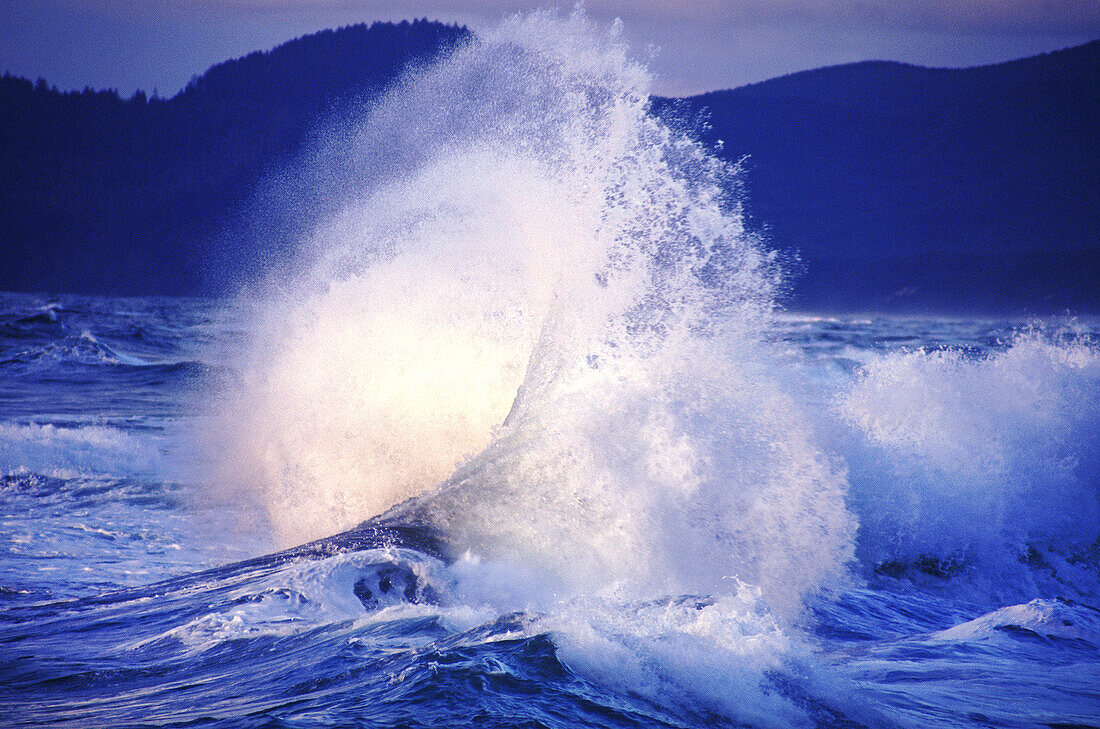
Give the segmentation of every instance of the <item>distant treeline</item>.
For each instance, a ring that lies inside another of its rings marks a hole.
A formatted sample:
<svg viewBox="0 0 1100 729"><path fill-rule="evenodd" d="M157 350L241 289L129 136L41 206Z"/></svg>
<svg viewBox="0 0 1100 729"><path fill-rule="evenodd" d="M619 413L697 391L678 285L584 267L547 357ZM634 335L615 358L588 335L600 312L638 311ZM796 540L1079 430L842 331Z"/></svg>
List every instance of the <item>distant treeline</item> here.
<svg viewBox="0 0 1100 729"><path fill-rule="evenodd" d="M774 245L799 257L790 306L820 309L1046 311L1100 309L1100 41L1064 51L994 66L959 70L928 69L887 62L859 63L804 72L755 85L678 100L654 99L655 112L692 131L728 160L743 160L748 221ZM114 91L63 92L8 75L0 79L0 289L145 294L219 293L233 269L208 262L247 259L231 249L241 213L265 176L279 171L300 152L320 121L380 93L411 64L428 63L470 36L465 28L421 21L352 26L304 37L274 49L215 66L171 99L121 98Z"/></svg>
<svg viewBox="0 0 1100 729"><path fill-rule="evenodd" d="M236 219L263 175L276 171L297 153L318 120L339 112L340 105L369 98L382 91L411 64L429 62L468 36L467 29L424 21L379 23L328 30L212 67L170 100L148 99L142 92L125 101L115 92L59 92L42 81L35 83L7 75L0 79L0 290L17 290L129 294L218 294L226 272L209 269L207 262L225 257L214 247L226 244L225 232L238 226Z"/></svg>

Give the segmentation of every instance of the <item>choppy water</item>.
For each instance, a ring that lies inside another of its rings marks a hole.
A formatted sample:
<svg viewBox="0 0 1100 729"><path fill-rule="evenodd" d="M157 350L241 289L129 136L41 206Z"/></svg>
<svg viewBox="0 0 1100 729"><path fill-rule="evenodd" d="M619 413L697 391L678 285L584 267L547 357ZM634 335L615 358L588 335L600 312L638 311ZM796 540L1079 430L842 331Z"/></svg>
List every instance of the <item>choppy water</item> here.
<svg viewBox="0 0 1100 729"><path fill-rule="evenodd" d="M577 14L518 17L407 80L350 126L326 131L311 154L265 197L302 222L277 278L230 302L0 295L0 722L28 726L464 726L1041 727L1100 726L1100 355L1096 320L1027 322L792 315L774 307L784 285L782 263L742 227L733 171L647 111L649 76L618 39Z"/></svg>
<svg viewBox="0 0 1100 729"><path fill-rule="evenodd" d="M446 533L392 517L283 553L250 500L212 500L210 486L198 481L193 432L209 421L199 410L210 377L233 381L226 364L242 334L242 308L207 302L6 295L2 302L0 449L3 459L0 570L0 716L10 725L442 726L1090 726L1100 722L1100 601L1097 597L1096 526L1059 512L1095 509L1096 471L1076 472L1086 504L1070 502L1043 481L1017 505L1004 493L995 515L1034 521L1019 546L995 532L1012 524L973 523L964 500L935 490L936 477L961 488L950 472L914 477L917 446L889 470L850 464L848 507L861 523L846 584L807 598L808 609L792 618L771 615L765 592L730 578L722 592L695 594L618 589L565 592L534 567L462 552ZM1100 355L1081 344L1051 344L1045 334L1017 338L1014 322L789 317L780 317L772 334L802 384L801 401L831 402L839 413L874 393L876 407L893 407L877 378L918 369L927 399L937 401L977 380L993 390L959 406L1013 411L1019 393L1000 388L996 370L1016 358L1039 369L1013 372L1018 387L1064 376L1056 391L1095 397ZM1094 459L1096 430L1085 429L1063 443L1062 458ZM1096 408L1095 401L1070 399L1049 405L1063 420ZM878 414L917 422L951 414L919 412L930 403L909 400L901 413ZM902 508L937 510L927 528L904 519ZM1047 434L1066 426L1048 412L1034 412ZM1030 425L1006 421L993 436L1003 440ZM592 556L564 553L560 559L587 569ZM1038 459L1045 445L1032 442L1020 460ZM667 569L693 571L692 554ZM874 447L866 438L857 447L862 459ZM897 472L908 481L898 495ZM958 467L970 480L972 464Z"/></svg>

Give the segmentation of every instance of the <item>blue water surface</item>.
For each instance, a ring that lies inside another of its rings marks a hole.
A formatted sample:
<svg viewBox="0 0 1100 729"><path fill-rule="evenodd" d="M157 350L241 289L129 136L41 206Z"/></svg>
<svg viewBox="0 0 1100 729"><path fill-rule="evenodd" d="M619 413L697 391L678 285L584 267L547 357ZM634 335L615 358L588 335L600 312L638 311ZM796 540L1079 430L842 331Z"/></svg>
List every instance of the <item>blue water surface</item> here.
<svg viewBox="0 0 1100 729"><path fill-rule="evenodd" d="M715 727L719 726L1100 727L1100 606L1096 531L1071 517L1096 508L1096 375L1087 322L1017 322L918 318L779 316L768 335L786 351L794 396L802 403L845 401L848 414L821 425L824 446L849 474L849 508L861 526L846 579L806 596L802 612L774 619L746 585L726 595L576 596L510 612L462 587L478 563L443 530L414 518L415 508L374 516L352 530L286 550L270 535L262 510L208 482L199 441L210 414L203 408L211 391L233 386L236 349L248 334L248 304L199 300L7 295L0 297L0 719L5 726ZM885 463L885 441L858 442L851 422L895 422L881 413L872 419L860 396L892 408L919 402L889 395L887 372L943 394L934 407L981 386L985 363L1025 385L1048 376L1055 352L1068 353L1058 392L1076 394L1071 423L1014 424L982 433L1003 443L1029 443L1036 433L1066 433L1057 444L1035 444L1033 465L1049 451L1066 470L1003 464L1005 490L1029 472L1018 498L997 511L1009 526L985 540L944 512L942 495L917 498L959 475L911 455ZM891 494L903 482L924 516L909 523ZM1077 479L1043 491L1053 472Z"/></svg>

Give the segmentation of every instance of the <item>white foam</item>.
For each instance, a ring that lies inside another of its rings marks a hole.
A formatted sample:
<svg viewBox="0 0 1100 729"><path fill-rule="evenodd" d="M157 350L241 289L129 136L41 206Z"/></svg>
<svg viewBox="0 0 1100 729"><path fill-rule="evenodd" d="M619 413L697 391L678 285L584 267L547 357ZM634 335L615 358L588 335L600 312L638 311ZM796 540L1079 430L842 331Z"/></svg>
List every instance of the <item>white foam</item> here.
<svg viewBox="0 0 1100 729"><path fill-rule="evenodd" d="M769 258L743 227L738 206L728 195L734 171L647 113L649 76L628 54L616 31L601 32L577 13L512 19L378 103L359 132L338 137L357 156L356 145L387 143L423 151L409 169L386 180L339 177L340 211L310 237L301 273L267 314L226 417L230 477L254 487L289 543L345 528L456 474L422 505L455 542L489 558L535 565L564 591L721 592L733 576L762 587L773 610L796 612L802 596L837 574L851 554L852 521L844 510L844 474L817 448L796 404L768 374L777 356L762 334L769 325L776 274Z"/></svg>
<svg viewBox="0 0 1100 729"><path fill-rule="evenodd" d="M444 591L450 583L441 562L419 553L401 549L381 549L335 555L329 558L292 563L261 579L230 591L220 608L156 635L128 645L132 649L165 641L178 642L195 651L207 650L227 641L273 635L284 636L323 626L352 621L360 627L371 622L384 622L405 617L436 614L439 608L430 604L419 604L426 590ZM399 578L408 575L416 576L415 600L406 599ZM378 576L393 572L394 583L384 594L377 589ZM367 602L355 591L360 581L375 592Z"/></svg>
<svg viewBox="0 0 1100 729"><path fill-rule="evenodd" d="M733 189L736 170L708 156L702 147L648 114L649 76L629 55L616 30L601 31L578 12L566 17L548 13L510 20L376 103L361 127L335 135L313 161L333 174L320 195L334 209L305 240L295 276L275 290L242 363L242 385L223 399L222 479L252 492L289 543L338 531L415 495L403 514L429 520L457 550L471 553L451 568L446 618L459 626L515 609L542 616L534 630L553 630L573 666L603 681L620 674L658 699L679 693L713 711L765 723L801 717L800 710L764 689L764 672L777 666L789 643L779 625L798 613L804 596L843 576L856 525L844 507L844 470L820 448L799 404L772 375L783 354L767 337L778 275L773 260L744 229ZM692 594L712 596L700 607L646 601ZM388 162L355 170L347 159Z"/></svg>
<svg viewBox="0 0 1100 729"><path fill-rule="evenodd" d="M838 413L854 429L855 439L846 446L852 484L851 501L861 520L860 549L873 561L929 556L1016 567L1028 548L1053 549L1065 554L1100 537L1100 461L1096 444L1100 426L1100 353L1086 340L1029 332L1018 335L1006 350L983 358L970 358L957 351L896 353L866 363L858 382L838 400Z"/></svg>
<svg viewBox="0 0 1100 729"><path fill-rule="evenodd" d="M618 604L583 599L538 623L537 627L550 629L559 648L558 655L571 669L626 695L643 695L665 706L700 717L719 716L760 727L810 726L812 722L795 703L771 689L761 680L767 671L781 671L799 650L760 601L759 591L743 584L732 594L712 601L687 596L641 604Z"/></svg>
<svg viewBox="0 0 1100 729"><path fill-rule="evenodd" d="M67 478L83 475L123 477L161 472L165 465L161 443L154 437L135 434L111 427L91 425L76 427L63 427L47 424L0 422L0 472L7 473L31 472L54 477Z"/></svg>
<svg viewBox="0 0 1100 729"><path fill-rule="evenodd" d="M1047 599L1036 599L1024 604L1004 607L972 620L932 634L933 639L952 641L985 641L992 640L1008 642L1018 633L1050 638L1059 638L1086 641L1095 646L1100 644L1100 612L1091 607Z"/></svg>

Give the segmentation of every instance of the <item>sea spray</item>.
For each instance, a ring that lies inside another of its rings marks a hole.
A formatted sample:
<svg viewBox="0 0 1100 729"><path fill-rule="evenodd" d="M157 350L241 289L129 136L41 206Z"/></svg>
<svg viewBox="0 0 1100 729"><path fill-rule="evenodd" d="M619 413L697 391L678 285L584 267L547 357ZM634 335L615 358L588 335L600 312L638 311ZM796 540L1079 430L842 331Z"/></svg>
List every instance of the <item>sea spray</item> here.
<svg viewBox="0 0 1100 729"><path fill-rule="evenodd" d="M444 606L480 593L489 607L541 614L532 631L557 631L572 665L602 681L601 645L618 644L621 670L646 673L656 695L683 693L702 674L662 659L667 642L690 640L732 693L709 702L712 710L755 720L789 704L761 687L765 670L781 668L789 645L781 627L800 612L803 597L841 579L853 549L854 521L844 507L844 469L818 447L798 405L770 375L779 360L767 337L780 275L775 261L743 227L734 184L736 170L708 155L699 144L649 114L649 75L628 53L616 30L600 31L577 12L515 18L459 49L445 62L414 75L376 104L358 128L334 136L355 160L377 156L376 144L397 149L405 169L365 170L361 178L342 165L330 193L340 202L303 243L298 274L280 285L243 360L241 385L227 403L225 450L231 480L254 492L287 544L335 532L387 510L387 520L427 523L483 570L465 570L461 590L440 596ZM478 575L501 575L487 585L528 581L537 587L517 596L514 588L492 596L477 587ZM708 595L698 610L678 601L639 612L639 601Z"/></svg>
<svg viewBox="0 0 1100 729"><path fill-rule="evenodd" d="M779 277L773 260L743 228L737 202L729 195L734 171L648 113L649 74L630 58L615 29L600 33L581 13L514 18L437 66L411 77L374 107L358 131L338 137L367 145L391 138L399 150L419 145L419 160L392 180L347 183L340 212L318 227L305 246L307 267L264 319L233 415L232 464L261 494L288 543L347 527L444 481L414 507L459 543L484 554L539 563L567 589L719 590L734 577L765 586L777 609L791 611L850 557L852 521L843 508L844 475L813 445L794 404L768 377L769 355L764 338Z"/></svg>

